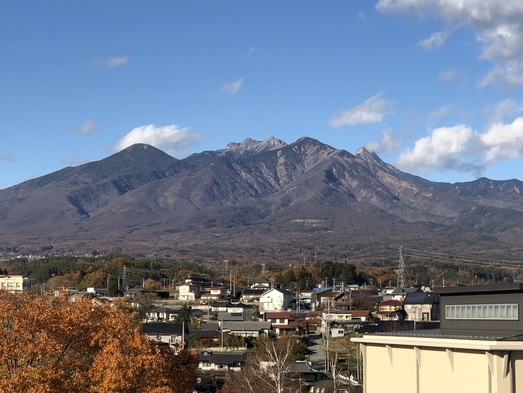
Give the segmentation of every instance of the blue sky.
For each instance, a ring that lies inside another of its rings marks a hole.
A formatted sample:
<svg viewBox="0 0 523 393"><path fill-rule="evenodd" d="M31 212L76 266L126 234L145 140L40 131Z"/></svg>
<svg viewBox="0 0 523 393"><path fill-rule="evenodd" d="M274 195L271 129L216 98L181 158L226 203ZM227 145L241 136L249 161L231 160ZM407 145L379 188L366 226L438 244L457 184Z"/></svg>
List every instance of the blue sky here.
<svg viewBox="0 0 523 393"><path fill-rule="evenodd" d="M235 1L125 1L20 1L2 3L0 10L0 189L70 166L101 159L135 142L150 143L179 159L202 150L216 150L248 138L263 140L272 136L290 143L306 135L352 153L364 145L400 169L436 181L470 181L482 176L498 180L517 178L523 181L523 2L519 0L429 0Z"/></svg>

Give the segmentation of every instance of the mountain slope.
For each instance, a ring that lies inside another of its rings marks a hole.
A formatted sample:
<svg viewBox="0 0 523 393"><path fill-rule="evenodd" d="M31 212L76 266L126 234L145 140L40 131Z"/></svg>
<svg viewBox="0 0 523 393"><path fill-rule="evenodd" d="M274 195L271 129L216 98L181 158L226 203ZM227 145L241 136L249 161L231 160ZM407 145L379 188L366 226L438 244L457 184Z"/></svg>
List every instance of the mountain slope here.
<svg viewBox="0 0 523 393"><path fill-rule="evenodd" d="M148 145L134 145L103 160L65 169L0 191L0 231L5 245L25 241L28 247L51 243L58 249L95 247L111 251L117 248L136 255L147 250L171 255L181 248L222 250L239 259L245 249L270 250L273 256L279 249L290 255L318 243L338 257L351 248L360 249L404 242L457 244L461 241L477 241L487 249L495 239L519 247L523 245L519 229L523 216L523 185L519 180L495 181L484 179L466 183L437 183L402 172L365 149L358 150L355 155L306 137L289 144L271 137L265 141L246 140L215 152L204 152L180 161Z"/></svg>

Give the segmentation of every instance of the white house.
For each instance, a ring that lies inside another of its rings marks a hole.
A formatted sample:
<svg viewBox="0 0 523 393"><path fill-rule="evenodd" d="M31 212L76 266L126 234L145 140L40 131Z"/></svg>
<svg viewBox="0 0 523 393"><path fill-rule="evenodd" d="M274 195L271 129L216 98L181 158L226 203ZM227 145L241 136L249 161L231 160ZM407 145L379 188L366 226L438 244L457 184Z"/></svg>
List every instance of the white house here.
<svg viewBox="0 0 523 393"><path fill-rule="evenodd" d="M283 311L288 309L291 301L293 297L292 293L286 290L282 289L277 289L273 288L263 293L260 297L260 303L259 310L260 314L270 311Z"/></svg>
<svg viewBox="0 0 523 393"><path fill-rule="evenodd" d="M200 286L192 284L183 284L178 287L179 295L179 297L178 295L179 300L192 301L199 299L201 290Z"/></svg>

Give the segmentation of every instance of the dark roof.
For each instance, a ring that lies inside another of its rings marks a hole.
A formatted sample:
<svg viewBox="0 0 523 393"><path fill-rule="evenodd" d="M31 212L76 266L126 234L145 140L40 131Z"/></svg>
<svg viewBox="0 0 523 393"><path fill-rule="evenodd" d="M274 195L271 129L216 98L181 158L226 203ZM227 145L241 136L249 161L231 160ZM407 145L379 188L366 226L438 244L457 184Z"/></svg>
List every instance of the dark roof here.
<svg viewBox="0 0 523 393"><path fill-rule="evenodd" d="M165 307L158 307L151 310L147 311L147 313L163 313L178 314L180 311L180 309L173 309Z"/></svg>
<svg viewBox="0 0 523 393"><path fill-rule="evenodd" d="M265 292L267 290L265 289L245 289L242 291L242 295L245 296L259 296Z"/></svg>
<svg viewBox="0 0 523 393"><path fill-rule="evenodd" d="M217 316L218 321L219 320L226 321L243 321L244 319L243 313L237 313L233 312L231 313L223 312L219 312Z"/></svg>
<svg viewBox="0 0 523 393"><path fill-rule="evenodd" d="M215 322L203 322L200 324L200 328L203 332L203 330L208 331L218 331L220 326L218 322L217 321Z"/></svg>
<svg viewBox="0 0 523 393"><path fill-rule="evenodd" d="M309 373L316 374L319 372L313 368L312 367L310 363L303 361L295 361L297 362L288 363L286 364L286 368L288 372L295 373L304 374Z"/></svg>
<svg viewBox="0 0 523 393"><path fill-rule="evenodd" d="M444 332L440 329L428 329L424 330L413 330L403 331L383 332L375 333L381 335L397 336L418 337L438 338L455 339L483 340L506 341L523 341L523 334L518 335L513 332L491 331L481 331L471 330L467 331L461 330L445 330Z"/></svg>
<svg viewBox="0 0 523 393"><path fill-rule="evenodd" d="M430 304L439 303L439 294L431 292L411 292L406 295L404 301L404 305L411 304Z"/></svg>
<svg viewBox="0 0 523 393"><path fill-rule="evenodd" d="M184 326L185 333L189 332L187 325L182 324L178 323L143 323L142 326L142 330L144 334L171 334L182 335L182 326Z"/></svg>
<svg viewBox="0 0 523 393"><path fill-rule="evenodd" d="M395 288L391 293L392 295L401 294L405 294L415 292L421 292L421 289L417 287L412 287L408 288Z"/></svg>
<svg viewBox="0 0 523 393"><path fill-rule="evenodd" d="M387 300L389 301L384 301L380 303L379 302L379 306L403 306L403 301L397 300Z"/></svg>
<svg viewBox="0 0 523 393"><path fill-rule="evenodd" d="M199 337L200 338L214 338L218 336L218 331L214 330L193 330L195 331L190 331L189 335L195 335Z"/></svg>
<svg viewBox="0 0 523 393"><path fill-rule="evenodd" d="M243 352L202 352L199 357L200 361L205 362L211 362L217 364L222 364L233 365L239 363L243 363L245 359L245 353Z"/></svg>
<svg viewBox="0 0 523 393"><path fill-rule="evenodd" d="M523 292L523 283L517 283L515 284L506 284L484 285L463 286L451 287L441 287L435 288L435 292L444 296L449 295L462 295L466 294L489 293L496 293L519 292Z"/></svg>

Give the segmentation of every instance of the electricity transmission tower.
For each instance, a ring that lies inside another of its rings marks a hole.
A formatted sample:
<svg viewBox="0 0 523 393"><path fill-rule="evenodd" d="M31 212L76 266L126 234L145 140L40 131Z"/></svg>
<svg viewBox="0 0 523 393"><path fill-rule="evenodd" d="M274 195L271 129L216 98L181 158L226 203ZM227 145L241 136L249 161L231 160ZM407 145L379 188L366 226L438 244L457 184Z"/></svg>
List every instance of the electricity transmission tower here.
<svg viewBox="0 0 523 393"><path fill-rule="evenodd" d="M398 277L398 288L405 288L406 284L405 283L405 263L403 250L403 246L399 246L399 267L395 272L397 273Z"/></svg>

